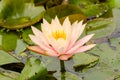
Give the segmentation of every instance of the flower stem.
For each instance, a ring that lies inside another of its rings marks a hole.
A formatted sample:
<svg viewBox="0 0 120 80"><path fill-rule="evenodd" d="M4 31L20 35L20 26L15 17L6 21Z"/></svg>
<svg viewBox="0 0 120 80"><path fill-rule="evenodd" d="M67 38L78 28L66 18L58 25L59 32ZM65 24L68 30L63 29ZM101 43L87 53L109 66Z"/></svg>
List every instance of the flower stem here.
<svg viewBox="0 0 120 80"><path fill-rule="evenodd" d="M64 61L60 60L61 73L61 80L65 80L65 70L66 72L65 68Z"/></svg>

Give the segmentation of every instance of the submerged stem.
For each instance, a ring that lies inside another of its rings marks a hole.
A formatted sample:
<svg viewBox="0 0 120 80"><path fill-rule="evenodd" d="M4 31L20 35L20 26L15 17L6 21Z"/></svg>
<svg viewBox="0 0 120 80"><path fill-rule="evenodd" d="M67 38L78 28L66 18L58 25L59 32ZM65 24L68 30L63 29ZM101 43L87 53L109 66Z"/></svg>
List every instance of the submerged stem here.
<svg viewBox="0 0 120 80"><path fill-rule="evenodd" d="M66 72L65 68L64 61L60 60L61 73L61 80L65 80L65 70Z"/></svg>

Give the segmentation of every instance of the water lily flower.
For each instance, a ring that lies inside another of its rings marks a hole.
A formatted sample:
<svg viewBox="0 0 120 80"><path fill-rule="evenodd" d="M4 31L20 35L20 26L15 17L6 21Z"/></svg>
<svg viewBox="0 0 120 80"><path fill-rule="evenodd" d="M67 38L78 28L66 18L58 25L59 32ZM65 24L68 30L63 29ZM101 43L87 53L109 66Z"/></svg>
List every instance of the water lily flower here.
<svg viewBox="0 0 120 80"><path fill-rule="evenodd" d="M79 21L77 21L72 24L70 22L68 17L64 20L63 24L60 24L60 22L58 18L56 16L55 19L52 20L51 24L49 23L44 19L43 18L43 23L41 24L41 28L42 30L41 31L36 28L32 26L32 30L34 34L34 35L29 34L30 39L37 45L33 46L30 46L27 48L33 51L41 54L50 56L57 57L61 60L67 60L73 56L74 55L78 53L83 52L89 50L95 46L97 44L92 44L86 45L85 43L89 41L93 36L95 34L91 34L86 36L81 39L78 39L82 33L84 29L86 24L83 24L83 21L77 22Z"/></svg>

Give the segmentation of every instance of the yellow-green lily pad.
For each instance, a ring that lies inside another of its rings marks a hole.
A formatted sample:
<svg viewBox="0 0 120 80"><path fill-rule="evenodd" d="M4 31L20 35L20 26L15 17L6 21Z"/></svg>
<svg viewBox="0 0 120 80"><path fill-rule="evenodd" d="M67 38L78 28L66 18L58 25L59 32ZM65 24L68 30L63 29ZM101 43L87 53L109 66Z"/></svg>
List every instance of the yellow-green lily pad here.
<svg viewBox="0 0 120 80"><path fill-rule="evenodd" d="M40 80L45 80L46 74L47 76L47 71L45 66L40 60L33 57L32 57L30 58L29 58L24 68L21 73L20 78L19 76L18 80L37 80L42 79Z"/></svg>
<svg viewBox="0 0 120 80"><path fill-rule="evenodd" d="M43 17L44 13L45 10L43 6L35 6L33 1L31 0L30 1L24 0L16 0L18 1L14 0L1 0L0 3L0 26L6 28L10 29L14 29L23 28L31 25L34 24L39 21Z"/></svg>
<svg viewBox="0 0 120 80"><path fill-rule="evenodd" d="M108 36L114 31L116 27L114 21L113 23L113 19L109 18L107 19L101 18L97 18L99 19L95 19L88 22L86 26L86 34L90 34L94 33L95 35L93 38L95 39L104 37Z"/></svg>
<svg viewBox="0 0 120 80"><path fill-rule="evenodd" d="M74 62L74 66L77 70L78 69L82 70L84 68L88 68L93 66L98 62L99 58L95 56L89 54L83 53L79 53L74 56L73 57Z"/></svg>
<svg viewBox="0 0 120 80"><path fill-rule="evenodd" d="M0 50L0 65L8 64L11 63L15 63L20 62L20 61L8 53L2 50Z"/></svg>
<svg viewBox="0 0 120 80"><path fill-rule="evenodd" d="M59 5L54 7L53 7L46 10L46 12L44 16L45 19L50 22L52 18L53 19L55 16L59 16L57 17L60 18L68 16L74 14L79 14L83 15L83 14L80 8L76 6L72 5Z"/></svg>

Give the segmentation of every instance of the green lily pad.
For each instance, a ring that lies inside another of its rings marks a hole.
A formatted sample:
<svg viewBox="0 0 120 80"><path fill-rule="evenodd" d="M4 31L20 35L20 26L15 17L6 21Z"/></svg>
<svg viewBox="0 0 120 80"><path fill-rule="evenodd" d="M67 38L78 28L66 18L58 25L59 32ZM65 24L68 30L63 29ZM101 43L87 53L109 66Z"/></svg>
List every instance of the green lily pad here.
<svg viewBox="0 0 120 80"><path fill-rule="evenodd" d="M75 74L75 73L65 71L67 72L64 73L58 72L53 75L57 78L55 79L50 79L53 80L83 80L80 75ZM47 80L49 80L48 78Z"/></svg>
<svg viewBox="0 0 120 80"><path fill-rule="evenodd" d="M0 37L1 35L0 39L0 43L1 49L8 51L14 50L15 49L17 45L17 41L18 37L14 32L0 32Z"/></svg>
<svg viewBox="0 0 120 80"><path fill-rule="evenodd" d="M0 6L1 4L0 9L0 26L3 27L11 29L16 29L26 27L36 23L37 22L43 17L44 11L45 11L43 6L34 6L34 2L33 1L21 0L16 0L18 1L14 0L3 0L1 1L0 2Z"/></svg>
<svg viewBox="0 0 120 80"><path fill-rule="evenodd" d="M49 56L44 56L43 54L42 59L43 63L44 62L46 66L48 71L59 71L60 69L60 63L58 58L51 57Z"/></svg>
<svg viewBox="0 0 120 80"><path fill-rule="evenodd" d="M27 45L26 45L24 41L23 43L23 41L18 39L17 41L17 45L15 51L16 54L18 54L22 52L26 49Z"/></svg>
<svg viewBox="0 0 120 80"><path fill-rule="evenodd" d="M45 80L46 74L47 76L47 71L44 64L38 59L31 57L33 58L29 58L24 68L21 73L20 78L19 76L18 80L37 80L42 79L40 80Z"/></svg>
<svg viewBox="0 0 120 80"><path fill-rule="evenodd" d="M46 8L50 8L54 6L61 5L61 3L64 1L62 0L47 0L46 3Z"/></svg>
<svg viewBox="0 0 120 80"><path fill-rule="evenodd" d="M11 78L3 75L4 74L0 74L0 80L15 80Z"/></svg>
<svg viewBox="0 0 120 80"><path fill-rule="evenodd" d="M113 11L113 19L116 25L116 30L120 30L120 25L119 27L120 23L120 17L119 12L120 14L120 9L116 8L114 8Z"/></svg>
<svg viewBox="0 0 120 80"><path fill-rule="evenodd" d="M113 19L109 18L108 19L100 18L99 19L95 19L88 22L86 26L86 34L90 34L95 33L95 36L93 38L95 39L105 37L109 35L114 31L116 27L114 21L113 23ZM104 35L103 36L103 34L104 34Z"/></svg>
<svg viewBox="0 0 120 80"><path fill-rule="evenodd" d="M75 54L77 55L73 56L74 63L74 67L77 69L81 69L81 71L84 67L84 69L87 68L94 66L98 61L100 59L97 57L89 54L83 53L78 53L80 54Z"/></svg>
<svg viewBox="0 0 120 80"><path fill-rule="evenodd" d="M101 16L104 11L106 12L108 9L108 5L106 4L100 3L99 0L71 0L69 1L71 5L72 4L78 6L87 17L94 16Z"/></svg>
<svg viewBox="0 0 120 80"><path fill-rule="evenodd" d="M0 59L0 65L8 64L11 63L15 63L20 62L20 61L8 53L2 50L0 50L0 57L1 61Z"/></svg>
<svg viewBox="0 0 120 80"><path fill-rule="evenodd" d="M111 38L110 41L110 45L115 48L115 49L119 50L120 46L120 37L116 38ZM119 49L117 49L117 48L118 48Z"/></svg>
<svg viewBox="0 0 120 80"><path fill-rule="evenodd" d="M78 20L78 21L85 20L86 20L86 16L85 16L82 14L74 14L60 18L60 21L62 24L66 17L69 17L70 22L72 23Z"/></svg>
<svg viewBox="0 0 120 80"><path fill-rule="evenodd" d="M52 18L53 19L55 16L59 16L57 17L60 18L74 14L82 14L83 16L83 14L80 8L76 6L72 5L60 5L53 7L46 10L46 12L44 16L45 19L50 22Z"/></svg>
<svg viewBox="0 0 120 80"><path fill-rule="evenodd" d="M79 72L82 76L83 74L84 80L95 80L93 79L102 80L113 80L117 78L118 75L119 77L120 73L120 68L119 70L120 64L119 65L120 59L120 53L119 55L120 51L118 49L114 50L107 45L107 43L102 43L104 44L99 44L93 49L88 52L89 54L93 54L99 56L99 61L97 65L93 68L90 68L90 69L83 72Z"/></svg>
<svg viewBox="0 0 120 80"><path fill-rule="evenodd" d="M65 80L81 80L83 79L79 76L75 74L69 72L65 72L64 77L65 75Z"/></svg>
<svg viewBox="0 0 120 80"><path fill-rule="evenodd" d="M114 0L115 6L116 8L120 8L120 1L118 0Z"/></svg>
<svg viewBox="0 0 120 80"><path fill-rule="evenodd" d="M9 70L6 70L2 68L0 68L0 75L2 75L7 78L7 77L11 79L9 80L13 79L11 80L13 80L17 79L20 75L20 73ZM10 79L1 79L1 78L0 76L0 80L8 80Z"/></svg>

